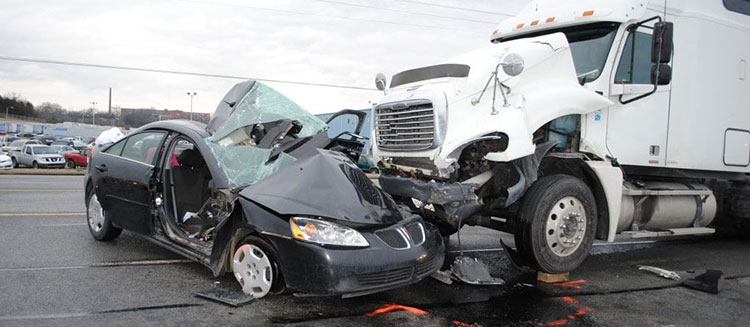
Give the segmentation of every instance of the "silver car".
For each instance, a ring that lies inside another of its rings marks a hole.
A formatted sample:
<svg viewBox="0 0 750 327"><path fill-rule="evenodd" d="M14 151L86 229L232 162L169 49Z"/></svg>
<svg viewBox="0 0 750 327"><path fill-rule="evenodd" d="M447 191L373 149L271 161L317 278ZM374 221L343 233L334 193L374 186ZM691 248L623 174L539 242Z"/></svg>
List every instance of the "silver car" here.
<svg viewBox="0 0 750 327"><path fill-rule="evenodd" d="M10 153L14 168L22 165L26 166L30 166L34 168L63 168L65 164L64 157L58 154L49 146L44 145L30 144L23 147L22 151L14 151Z"/></svg>

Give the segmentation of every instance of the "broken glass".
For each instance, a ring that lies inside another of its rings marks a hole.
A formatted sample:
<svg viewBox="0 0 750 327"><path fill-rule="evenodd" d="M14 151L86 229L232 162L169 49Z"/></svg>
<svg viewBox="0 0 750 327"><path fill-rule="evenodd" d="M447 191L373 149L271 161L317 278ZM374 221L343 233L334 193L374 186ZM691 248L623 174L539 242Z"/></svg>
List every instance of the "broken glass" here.
<svg viewBox="0 0 750 327"><path fill-rule="evenodd" d="M286 153L281 153L277 156L272 156L273 149L280 146L289 139L282 137L270 148L264 148L257 145L252 132L264 124L285 120L296 121L301 124L301 129L295 135L294 140L316 135L327 130L327 125L316 117L280 93L261 83L256 83L235 106L230 116L218 127L213 135L206 139L220 167L224 172L228 179L230 187L234 188L251 185L272 175L282 168L296 161L294 157Z"/></svg>

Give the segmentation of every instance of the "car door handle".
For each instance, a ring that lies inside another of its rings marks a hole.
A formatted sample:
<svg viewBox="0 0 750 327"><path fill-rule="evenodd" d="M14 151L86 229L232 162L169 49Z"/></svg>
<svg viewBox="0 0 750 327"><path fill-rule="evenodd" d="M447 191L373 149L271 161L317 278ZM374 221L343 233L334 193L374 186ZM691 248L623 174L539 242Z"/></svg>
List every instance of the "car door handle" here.
<svg viewBox="0 0 750 327"><path fill-rule="evenodd" d="M99 164L101 165L96 165L95 168L101 172L104 172L108 170L107 166L103 164Z"/></svg>

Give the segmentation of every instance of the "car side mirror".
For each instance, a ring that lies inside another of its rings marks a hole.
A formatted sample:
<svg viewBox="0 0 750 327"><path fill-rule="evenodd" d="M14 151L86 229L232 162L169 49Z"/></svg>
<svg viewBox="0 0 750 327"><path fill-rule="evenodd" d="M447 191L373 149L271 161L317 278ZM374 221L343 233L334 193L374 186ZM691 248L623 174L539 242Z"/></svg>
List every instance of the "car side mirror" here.
<svg viewBox="0 0 750 327"><path fill-rule="evenodd" d="M659 22L654 25L654 29L652 39L652 45L651 62L656 64L661 63L669 63L671 60L673 48L673 22Z"/></svg>
<svg viewBox="0 0 750 327"><path fill-rule="evenodd" d="M668 85L671 81L672 75L672 71L670 66L665 64L653 64L651 70L651 82L656 85ZM658 77L657 74L657 68L658 70Z"/></svg>
<svg viewBox="0 0 750 327"><path fill-rule="evenodd" d="M386 87L387 83L385 75L382 73L378 73L376 76L375 80L376 88L379 90L384 91Z"/></svg>

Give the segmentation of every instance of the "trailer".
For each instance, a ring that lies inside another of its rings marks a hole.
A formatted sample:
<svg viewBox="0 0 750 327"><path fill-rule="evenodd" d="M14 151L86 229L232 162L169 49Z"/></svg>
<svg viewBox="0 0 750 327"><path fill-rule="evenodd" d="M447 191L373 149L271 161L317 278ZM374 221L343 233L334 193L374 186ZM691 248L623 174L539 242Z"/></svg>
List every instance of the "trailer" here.
<svg viewBox="0 0 750 327"><path fill-rule="evenodd" d="M385 191L438 225L445 235L457 232L463 224L481 225L512 233L516 242L515 259L542 272L557 273L575 270L587 256L595 238L612 242L617 234L640 237L714 233L717 215L722 224L733 227L750 221L750 116L747 65L750 55L750 2L739 0L626 0L533 1L517 16L503 21L491 35L491 44L436 65L412 69L393 75L389 86L380 74L375 83L386 95L373 109L373 154L381 170L380 185Z"/></svg>

